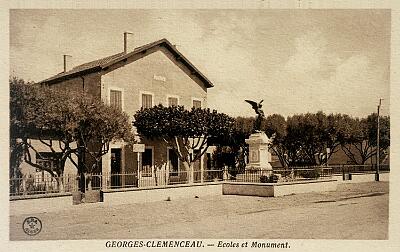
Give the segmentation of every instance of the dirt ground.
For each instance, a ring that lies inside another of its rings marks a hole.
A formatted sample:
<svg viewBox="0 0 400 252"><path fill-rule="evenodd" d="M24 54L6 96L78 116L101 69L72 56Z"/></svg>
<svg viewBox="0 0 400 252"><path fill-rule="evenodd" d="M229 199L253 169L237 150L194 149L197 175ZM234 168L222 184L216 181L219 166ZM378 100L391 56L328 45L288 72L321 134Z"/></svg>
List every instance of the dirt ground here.
<svg viewBox="0 0 400 252"><path fill-rule="evenodd" d="M10 215L10 240L29 240L33 239L46 240L62 239L66 240L75 239L145 239L192 238L215 239L219 238L232 239L285 239L388 239L388 226L389 186L388 182L370 182L354 184L339 184L337 192L321 193L310 193L271 198L225 195L138 204L130 204L108 207L99 202L89 207L55 212L43 212L34 215L42 220L43 227L41 232L35 236L29 236L24 233L21 227L23 222L27 215Z"/></svg>

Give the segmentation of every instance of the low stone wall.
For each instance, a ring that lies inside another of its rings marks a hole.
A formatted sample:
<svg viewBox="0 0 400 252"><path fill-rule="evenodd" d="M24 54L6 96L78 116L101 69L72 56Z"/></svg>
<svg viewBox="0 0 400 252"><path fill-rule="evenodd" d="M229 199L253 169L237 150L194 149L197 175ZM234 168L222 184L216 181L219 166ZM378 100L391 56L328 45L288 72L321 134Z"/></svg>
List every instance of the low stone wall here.
<svg viewBox="0 0 400 252"><path fill-rule="evenodd" d="M65 210L74 207L72 204L72 197L70 194L69 196L51 197L34 198L14 200L10 201L10 216L15 215L30 214L48 212L55 212Z"/></svg>
<svg viewBox="0 0 400 252"><path fill-rule="evenodd" d="M227 182L222 184L222 194L225 195L237 195L252 196L273 197L274 195L274 189L273 185L269 184L242 182Z"/></svg>
<svg viewBox="0 0 400 252"><path fill-rule="evenodd" d="M161 188L144 188L125 189L104 191L103 196L104 202L100 203L99 204L112 205L142 203L166 200L169 198L171 200L175 200L181 198L196 197L201 197L215 195L221 195L222 185L220 182L211 182L213 183L188 185L178 185L168 186ZM73 205L72 195L50 195L46 196L42 195L41 198L36 198L14 199L10 201L10 215L26 215L47 212L54 212L72 209L85 208L98 205L98 204L86 203L83 204Z"/></svg>
<svg viewBox="0 0 400 252"><path fill-rule="evenodd" d="M333 177L338 180L339 183L355 183L370 182L375 181L375 173L366 174L358 173L352 173L352 179L350 180L343 180L343 176L341 175L337 175ZM380 173L379 177L380 181L389 181L390 173Z"/></svg>
<svg viewBox="0 0 400 252"><path fill-rule="evenodd" d="M280 183L275 185L274 188L274 197L287 195L294 194L314 192L319 192L336 191L338 183L336 179L325 179L323 180L316 180L300 182L288 183Z"/></svg>
<svg viewBox="0 0 400 252"><path fill-rule="evenodd" d="M173 200L181 198L201 197L213 195L221 195L222 188L222 184L219 182L215 183L203 184L188 186L190 185L168 186L161 188L135 189L129 190L128 189L117 191L105 191L103 195L104 199L104 204L113 205L124 204L143 203L150 202L167 200L168 199Z"/></svg>
<svg viewBox="0 0 400 252"><path fill-rule="evenodd" d="M225 195L242 195L251 196L274 197L302 193L312 192L316 192L335 191L337 188L337 180L333 179L328 179L324 180L318 180L304 181L285 183L257 183L235 182L224 182L222 186L222 193Z"/></svg>
<svg viewBox="0 0 400 252"><path fill-rule="evenodd" d="M119 204L126 204L152 202L165 200L169 197L171 200L196 196L201 197L212 195L221 195L221 193L227 195L249 195L270 197L287 195L295 193L317 192L328 191L335 191L338 183L357 183L375 181L375 174L352 174L352 180L342 180L342 176L335 176L330 180L319 180L285 183L257 183L235 182L220 182L204 184L184 185L167 186L162 188L148 188L144 189L140 188L115 190L105 191L103 195L104 199L104 204L110 205ZM53 212L66 210L72 208L89 207L93 204L88 204L72 205L72 196L69 194L59 194L57 195L34 195L24 198L14 197L10 198L10 215L31 214L45 212ZM389 181L389 177L390 173L380 173L380 181Z"/></svg>

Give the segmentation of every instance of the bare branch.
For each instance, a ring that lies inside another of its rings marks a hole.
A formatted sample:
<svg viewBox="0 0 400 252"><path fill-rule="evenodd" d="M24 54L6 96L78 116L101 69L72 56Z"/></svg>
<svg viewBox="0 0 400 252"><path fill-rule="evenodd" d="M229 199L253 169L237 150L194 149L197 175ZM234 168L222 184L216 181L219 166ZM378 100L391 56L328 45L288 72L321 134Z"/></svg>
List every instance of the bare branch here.
<svg viewBox="0 0 400 252"><path fill-rule="evenodd" d="M39 141L43 144L49 147L51 151L51 152L56 153L56 152L53 147L53 141L51 140L49 140L49 143L47 143L39 137Z"/></svg>
<svg viewBox="0 0 400 252"><path fill-rule="evenodd" d="M24 161L28 164L34 167L48 172L54 177L55 177L54 171L48 168L32 162L31 153L30 155L29 149L30 148L26 147L24 155Z"/></svg>
<svg viewBox="0 0 400 252"><path fill-rule="evenodd" d="M177 148L176 149L178 153L178 156L182 159L180 160L184 161L182 153L180 149L180 147L178 141L178 137L174 137L175 143Z"/></svg>
<svg viewBox="0 0 400 252"><path fill-rule="evenodd" d="M349 157L355 164L359 164L358 163L356 159L355 156L351 150L351 147L348 147L344 145L342 145L342 149L348 158Z"/></svg>
<svg viewBox="0 0 400 252"><path fill-rule="evenodd" d="M196 144L194 144L194 138L192 138L193 142L192 140L192 149L194 149L198 147L200 140L202 137L197 137L196 136L197 140Z"/></svg>
<svg viewBox="0 0 400 252"><path fill-rule="evenodd" d="M68 159L72 162L75 167L78 168L78 164L74 161L71 155L68 155Z"/></svg>

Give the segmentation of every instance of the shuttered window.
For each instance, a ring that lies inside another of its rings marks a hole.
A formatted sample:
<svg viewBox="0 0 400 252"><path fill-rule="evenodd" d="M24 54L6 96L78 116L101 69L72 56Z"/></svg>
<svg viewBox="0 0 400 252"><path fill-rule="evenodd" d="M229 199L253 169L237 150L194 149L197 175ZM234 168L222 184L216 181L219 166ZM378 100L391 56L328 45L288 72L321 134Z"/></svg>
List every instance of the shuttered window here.
<svg viewBox="0 0 400 252"><path fill-rule="evenodd" d="M122 110L122 91L114 90L110 90L110 106L111 106L120 110Z"/></svg>
<svg viewBox="0 0 400 252"><path fill-rule="evenodd" d="M201 108L201 101L199 100L193 100L193 107L196 108Z"/></svg>
<svg viewBox="0 0 400 252"><path fill-rule="evenodd" d="M58 161L62 158L62 153L58 152L52 153L54 152L40 152L36 154L36 164L41 166L50 170L54 170L57 169L57 165ZM40 169L36 169L36 172L40 172L41 170L41 181L45 181L45 177L44 170Z"/></svg>
<svg viewBox="0 0 400 252"><path fill-rule="evenodd" d="M152 103L152 95L150 94L142 94L142 107L145 108L151 108L153 106Z"/></svg>
<svg viewBox="0 0 400 252"><path fill-rule="evenodd" d="M168 106L177 106L178 104L178 98L174 97L168 97Z"/></svg>

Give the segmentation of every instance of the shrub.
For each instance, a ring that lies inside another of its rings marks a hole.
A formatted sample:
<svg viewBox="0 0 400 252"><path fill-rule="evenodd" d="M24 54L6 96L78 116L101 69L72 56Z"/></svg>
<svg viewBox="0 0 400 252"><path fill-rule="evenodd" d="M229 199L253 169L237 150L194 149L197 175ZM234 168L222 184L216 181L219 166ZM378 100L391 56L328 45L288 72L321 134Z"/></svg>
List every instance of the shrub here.
<svg viewBox="0 0 400 252"><path fill-rule="evenodd" d="M315 169L305 170L301 170L297 172L298 176L308 179L318 179L320 176L320 170L317 168L313 168Z"/></svg>
<svg viewBox="0 0 400 252"><path fill-rule="evenodd" d="M238 173L238 169L234 166L228 166L228 172L231 176L236 177L236 176Z"/></svg>
<svg viewBox="0 0 400 252"><path fill-rule="evenodd" d="M260 182L263 183L269 183L269 180L268 176L264 175L261 175L260 178Z"/></svg>
<svg viewBox="0 0 400 252"><path fill-rule="evenodd" d="M265 175L261 175L260 178L260 182L263 183L277 183L279 179L279 176L275 174L273 174L269 176Z"/></svg>

